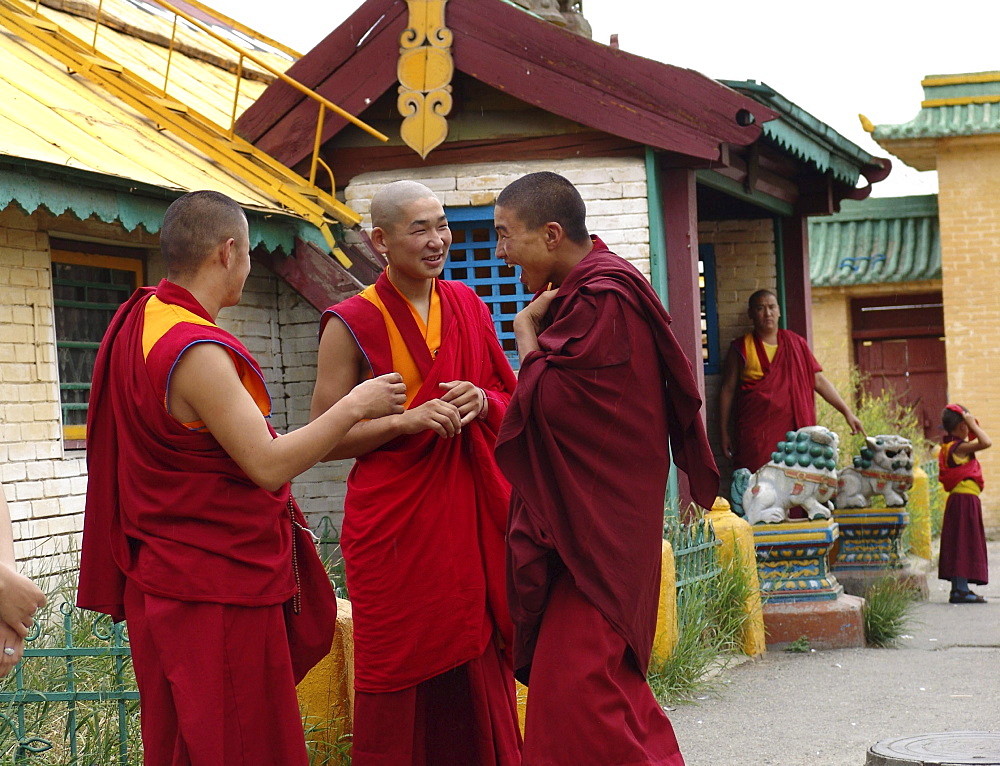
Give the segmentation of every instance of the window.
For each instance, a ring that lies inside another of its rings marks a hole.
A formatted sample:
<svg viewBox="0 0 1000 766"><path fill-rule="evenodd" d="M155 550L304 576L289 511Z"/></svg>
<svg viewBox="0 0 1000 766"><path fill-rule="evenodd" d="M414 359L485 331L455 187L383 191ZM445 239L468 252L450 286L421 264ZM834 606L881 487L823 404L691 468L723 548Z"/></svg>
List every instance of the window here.
<svg viewBox="0 0 1000 766"><path fill-rule="evenodd" d="M142 281L142 263L140 259L57 250L52 250L52 276L59 382L64 442L70 447L82 447L86 436L87 409L96 354L102 338L116 310L134 291Z"/></svg>
<svg viewBox="0 0 1000 766"><path fill-rule="evenodd" d="M717 298L714 246L709 244L699 245L699 281L701 304L701 337L704 371L705 375L721 373L721 364L718 331Z"/></svg>
<svg viewBox="0 0 1000 766"><path fill-rule="evenodd" d="M449 258L443 274L443 278L461 281L472 287L490 309L500 342L512 366L516 370L519 365L513 330L513 320L518 311L528 303L531 297L519 280L514 268L506 265L495 256L496 234L493 225L493 206L478 207L450 208L446 210L453 237Z"/></svg>

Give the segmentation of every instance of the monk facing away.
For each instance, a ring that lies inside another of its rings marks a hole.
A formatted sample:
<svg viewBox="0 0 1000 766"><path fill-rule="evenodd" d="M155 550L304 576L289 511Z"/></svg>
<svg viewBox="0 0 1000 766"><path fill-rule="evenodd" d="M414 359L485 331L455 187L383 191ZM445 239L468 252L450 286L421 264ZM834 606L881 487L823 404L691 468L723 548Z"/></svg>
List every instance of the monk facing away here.
<svg viewBox="0 0 1000 766"><path fill-rule="evenodd" d="M297 576L308 564L322 568L313 545L293 547L293 526L305 523L290 494L290 479L320 461L358 421L401 412L405 389L398 374L387 375L357 386L322 417L292 433L278 436L268 423L271 405L260 367L240 341L215 324L221 308L238 304L250 268L248 223L237 202L215 191L196 191L174 200L165 215L159 239L168 276L154 288L142 287L115 313L96 358L88 417L88 485L77 605L127 620L140 699L145 766L240 766L305 765L308 760L294 683L309 667L290 651L289 622L299 618L285 608L296 602ZM303 609L336 608L331 586L322 574L299 604ZM330 647L333 623L318 626L318 658Z"/></svg>
<svg viewBox="0 0 1000 766"><path fill-rule="evenodd" d="M355 706L352 762L357 766L467 766L520 763L520 743L510 653L512 630L504 590L504 539L509 488L492 459L495 437L516 382L484 302L465 284L439 279L453 238L442 205L426 185L402 180L379 189L371 201L372 241L389 263L374 285L328 310L323 316L312 417L319 418L365 378L398 370L407 385L406 411L354 427L328 458L357 458L349 477L341 539L355 628Z"/></svg>
<svg viewBox="0 0 1000 766"><path fill-rule="evenodd" d="M498 257L521 268L521 281L537 296L514 320L521 367L517 386L496 444L497 463L512 484L508 538L508 593L515 627L514 664L517 678L529 686L522 763L533 766L682 765L683 761L672 727L645 680L655 630L659 587L664 499L670 460L668 441L676 464L687 472L695 501L708 508L715 498L719 479L700 414L701 400L690 364L668 327L670 318L646 278L586 230L586 207L577 189L564 177L545 171L521 177L500 193L494 210Z"/></svg>
<svg viewBox="0 0 1000 766"><path fill-rule="evenodd" d="M769 461L771 454L787 432L816 424L815 391L841 413L853 433L864 432L861 423L833 385L823 374L805 339L793 332L779 328L780 309L775 293L765 289L752 294L748 302L748 314L754 330L732 341L725 361L719 399L722 452L733 460L733 468L746 468L753 472Z"/></svg>

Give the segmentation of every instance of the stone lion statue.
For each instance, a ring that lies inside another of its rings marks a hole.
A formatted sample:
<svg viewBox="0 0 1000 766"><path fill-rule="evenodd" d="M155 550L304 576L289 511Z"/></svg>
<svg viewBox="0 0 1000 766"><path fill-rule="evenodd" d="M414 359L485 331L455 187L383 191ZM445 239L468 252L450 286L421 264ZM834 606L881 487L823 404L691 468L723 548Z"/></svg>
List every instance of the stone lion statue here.
<svg viewBox="0 0 1000 766"><path fill-rule="evenodd" d="M853 467L846 467L839 472L838 487L835 503L837 509L870 507L872 496L882 495L887 507L901 507L907 504L907 492L913 485L912 441L898 435L878 435L866 438L866 445L853 460Z"/></svg>
<svg viewBox="0 0 1000 766"><path fill-rule="evenodd" d="M798 506L804 509L809 519L830 518L832 514L831 500L837 492L837 477L836 470L839 440L837 434L821 426L810 426L787 432L785 441L779 442L770 462L763 466L751 477L742 497L742 506L748 523L777 523L788 519L788 509Z"/></svg>

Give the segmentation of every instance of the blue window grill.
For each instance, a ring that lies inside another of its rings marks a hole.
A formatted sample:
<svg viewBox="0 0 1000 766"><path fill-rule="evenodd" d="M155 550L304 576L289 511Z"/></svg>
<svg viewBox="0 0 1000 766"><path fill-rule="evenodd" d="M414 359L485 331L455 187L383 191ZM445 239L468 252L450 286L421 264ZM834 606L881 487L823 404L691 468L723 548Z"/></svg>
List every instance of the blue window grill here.
<svg viewBox="0 0 1000 766"><path fill-rule="evenodd" d="M531 297L520 282L515 269L504 264L495 254L497 241L493 223L493 206L475 206L447 208L446 212L453 235L453 242L443 276L446 279L462 281L474 289L490 309L500 342L514 370L519 366L513 330L513 320L518 311L528 303Z"/></svg>
<svg viewBox="0 0 1000 766"><path fill-rule="evenodd" d="M715 257L713 244L699 245L699 279L701 302L701 333L703 364L705 374L721 374L721 350L719 346Z"/></svg>

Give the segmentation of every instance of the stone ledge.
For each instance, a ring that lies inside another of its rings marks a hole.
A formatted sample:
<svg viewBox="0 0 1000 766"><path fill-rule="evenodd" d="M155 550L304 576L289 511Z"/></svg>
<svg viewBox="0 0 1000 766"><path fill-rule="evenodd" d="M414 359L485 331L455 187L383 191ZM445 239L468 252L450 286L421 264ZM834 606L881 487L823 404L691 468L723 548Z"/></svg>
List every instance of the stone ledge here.
<svg viewBox="0 0 1000 766"><path fill-rule="evenodd" d="M862 614L863 598L842 594L834 600L790 603L784 604L764 604L763 611L767 649L781 650L803 637L808 640L812 649L833 649L865 647Z"/></svg>

